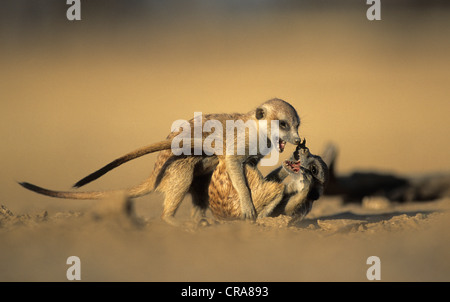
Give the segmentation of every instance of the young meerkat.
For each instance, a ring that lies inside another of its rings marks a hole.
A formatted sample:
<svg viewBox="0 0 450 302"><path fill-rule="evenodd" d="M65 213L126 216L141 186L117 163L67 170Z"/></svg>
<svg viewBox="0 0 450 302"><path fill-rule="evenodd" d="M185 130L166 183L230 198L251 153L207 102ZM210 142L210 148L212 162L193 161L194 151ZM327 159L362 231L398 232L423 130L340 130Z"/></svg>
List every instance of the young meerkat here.
<svg viewBox="0 0 450 302"><path fill-rule="evenodd" d="M223 150L210 155L174 155L171 149L173 140L181 131L172 133L163 141L138 149L119 158L77 182L74 187L80 187L98 178L113 169L128 161L150 153L161 151L158 155L154 168L150 176L141 183L125 190L127 196L132 198L142 196L154 191L165 193L164 199L162 219L171 224L178 225L174 217L181 202L187 193L192 193L195 217L200 219L205 216L205 212L208 206L208 197L206 192L212 173L220 160L226 167L231 184L238 194L240 202L240 212L239 217L243 219L256 219L256 212L244 172L245 166L250 162L255 165L265 156L258 149L256 155L250 155L247 137L249 131L245 131L245 151L244 155L229 154ZM220 114L213 114L203 115L201 121L203 127L207 121L213 120L218 121L225 130L227 121L256 121L267 121L267 125L271 125L271 121L279 121L279 132L275 142L270 141L270 126L264 130L268 134L268 143L278 146L279 152L283 152L286 142L297 144L301 141L298 134L300 119L294 107L281 99L272 99L267 101L248 113ZM75 199L102 199L117 191L69 192L48 190L26 182L21 182L23 187L38 193L53 197ZM204 141L212 132L203 131L201 140ZM192 130L195 126L195 122L193 118L188 122ZM233 135L234 143L236 146L238 135ZM226 141L226 134L224 130L222 141ZM258 136L261 129L257 127ZM193 139L191 147L195 144Z"/></svg>
<svg viewBox="0 0 450 302"><path fill-rule="evenodd" d="M292 217L291 224L301 220L310 212L313 202L322 195L328 179L328 169L326 164L319 156L311 154L304 140L303 143L299 144L290 159L283 162L283 165L277 168L264 178L261 174L253 165L246 165L246 176L252 196L252 199L259 217L274 217L284 214ZM211 211L216 218L221 219L234 219L239 218L240 209L239 196L232 186L231 182L224 163L219 161L218 165L212 176L208 191Z"/></svg>

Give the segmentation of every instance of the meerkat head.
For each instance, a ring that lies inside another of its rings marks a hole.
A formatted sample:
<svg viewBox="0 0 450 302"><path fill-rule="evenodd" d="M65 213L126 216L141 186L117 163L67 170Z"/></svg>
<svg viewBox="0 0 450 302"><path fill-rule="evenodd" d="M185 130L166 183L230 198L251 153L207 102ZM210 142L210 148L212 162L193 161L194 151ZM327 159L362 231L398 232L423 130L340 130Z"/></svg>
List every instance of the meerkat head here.
<svg viewBox="0 0 450 302"><path fill-rule="evenodd" d="M287 141L297 146L301 141L298 133L298 129L300 125L300 119L297 112L293 106L286 102L280 99L271 99L258 107L255 111L255 116L257 120L267 120L268 135L271 135L270 129L271 125L271 121L278 121L279 130L276 138L275 138L278 149L279 152L283 152Z"/></svg>
<svg viewBox="0 0 450 302"><path fill-rule="evenodd" d="M320 192L316 192L320 196L323 192L324 187L328 181L328 168L326 164L320 156L314 155L310 153L309 148L306 147L306 141L304 138L303 142L299 143L290 160L285 160L283 167L292 176L300 178L303 181L307 180L308 181L315 184L317 188L320 188Z"/></svg>
<svg viewBox="0 0 450 302"><path fill-rule="evenodd" d="M318 156L311 154L306 146L306 142L304 139L303 142L299 143L295 151L290 159L285 161L283 167L289 174L290 180L287 185L289 188L289 192L293 192L293 194L284 207L284 212L288 215L293 217L290 223L295 223L301 220L311 211L313 202L318 199L323 193L328 177L328 168L322 159Z"/></svg>

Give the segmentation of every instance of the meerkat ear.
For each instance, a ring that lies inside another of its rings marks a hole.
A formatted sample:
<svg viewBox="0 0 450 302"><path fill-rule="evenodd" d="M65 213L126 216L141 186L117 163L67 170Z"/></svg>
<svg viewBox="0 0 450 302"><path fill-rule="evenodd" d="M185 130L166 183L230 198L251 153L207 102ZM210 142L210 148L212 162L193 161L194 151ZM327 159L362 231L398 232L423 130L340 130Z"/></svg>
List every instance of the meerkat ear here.
<svg viewBox="0 0 450 302"><path fill-rule="evenodd" d="M263 119L266 115L266 113L264 109L262 108L258 108L256 109L256 113L255 115L258 120Z"/></svg>

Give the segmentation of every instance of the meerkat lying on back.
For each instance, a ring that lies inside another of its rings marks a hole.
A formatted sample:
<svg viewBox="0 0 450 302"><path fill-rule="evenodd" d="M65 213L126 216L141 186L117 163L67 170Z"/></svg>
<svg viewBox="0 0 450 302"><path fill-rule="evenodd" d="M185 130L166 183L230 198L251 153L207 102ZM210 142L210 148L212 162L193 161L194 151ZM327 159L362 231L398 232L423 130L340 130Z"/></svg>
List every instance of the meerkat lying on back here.
<svg viewBox="0 0 450 302"><path fill-rule="evenodd" d="M244 172L246 165L250 162L255 165L265 156L258 150L255 155L250 155L247 139L247 132L245 138L245 152L241 155L223 153L210 155L203 154L199 155L184 155L178 156L174 155L171 149L174 138L181 133L173 131L165 140L139 149L129 153L117 159L79 181L74 187L80 187L98 178L113 169L128 161L150 153L160 151L153 170L149 178L141 183L126 190L126 194L131 198L145 195L155 190L164 193L164 206L162 217L167 223L178 224L174 217L177 209L187 193L192 193L193 203L198 219L204 217L208 204L207 188L213 172L220 158L228 173L230 182L237 193L240 202L239 206L240 212L238 216L244 219L256 219L256 212ZM226 129L226 121L267 121L268 125L272 121L279 121L279 134L275 141L267 140L272 146L277 145L281 153L284 149L286 142L297 144L301 141L297 132L300 125L300 119L294 107L281 99L272 99L262 104L255 109L247 113L221 114L204 115L202 119L202 125L211 120L217 121ZM26 182L21 182L23 187L38 193L53 197L75 199L100 199L110 196L112 191L82 192L64 192L45 189ZM203 131L201 137L202 142L212 133ZM194 118L188 122L192 129L194 125ZM236 145L238 136L234 136L234 142ZM259 135L261 130L258 126L257 130ZM271 127L265 130L270 133Z"/></svg>
<svg viewBox="0 0 450 302"><path fill-rule="evenodd" d="M252 196L252 199L259 217L265 217L269 216L274 217L282 214L287 215L292 217L291 223L299 221L310 212L313 202L319 198L323 193L328 177L328 169L321 157L311 154L304 142L298 145L291 159L284 161L283 165L271 172L265 179L254 166L246 165L246 176ZM219 162L217 167L212 176L208 191L211 211L216 218L223 219L235 219L239 217L240 209L239 196L231 185L230 179L223 162ZM281 183L286 179L286 184Z"/></svg>

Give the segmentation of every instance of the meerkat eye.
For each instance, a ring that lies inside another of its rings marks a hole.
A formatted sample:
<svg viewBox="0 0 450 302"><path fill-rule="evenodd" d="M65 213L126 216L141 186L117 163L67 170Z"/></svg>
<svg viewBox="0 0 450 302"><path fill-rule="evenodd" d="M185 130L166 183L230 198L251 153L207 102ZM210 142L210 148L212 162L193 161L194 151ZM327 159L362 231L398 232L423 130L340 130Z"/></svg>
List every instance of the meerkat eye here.
<svg viewBox="0 0 450 302"><path fill-rule="evenodd" d="M279 125L281 129L287 129L288 127L288 126L287 122L282 120L283 121L279 121Z"/></svg>
<svg viewBox="0 0 450 302"><path fill-rule="evenodd" d="M317 175L318 173L318 169L315 165L311 165L310 168L310 169L313 174L313 175Z"/></svg>

